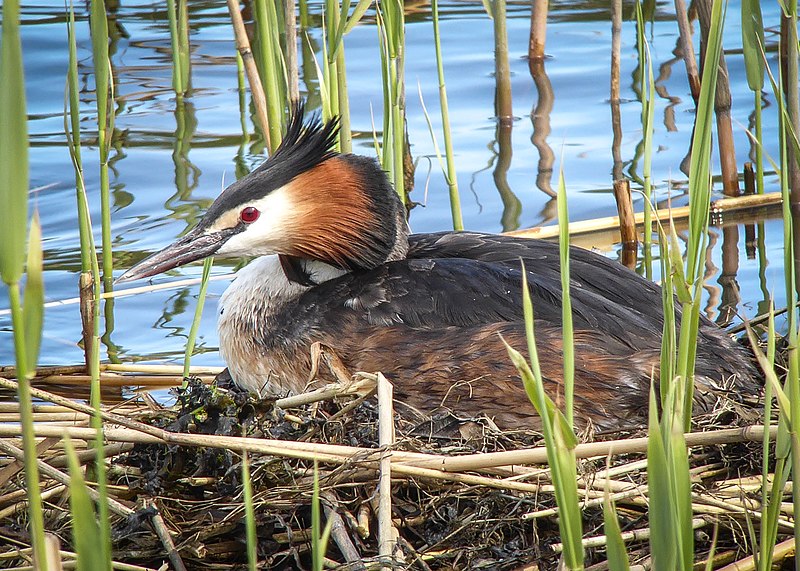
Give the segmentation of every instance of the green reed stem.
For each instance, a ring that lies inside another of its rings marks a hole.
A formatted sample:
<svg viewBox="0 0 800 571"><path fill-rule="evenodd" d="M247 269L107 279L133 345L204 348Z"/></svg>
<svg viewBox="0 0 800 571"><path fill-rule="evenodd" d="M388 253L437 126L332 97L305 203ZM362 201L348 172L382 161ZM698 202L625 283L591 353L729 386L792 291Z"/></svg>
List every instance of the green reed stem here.
<svg viewBox="0 0 800 571"><path fill-rule="evenodd" d="M449 116L448 100L443 65L439 19L438 0L432 0L432 16L435 52L439 90L440 105L445 148L445 153L447 169L445 174L450 196L450 206L453 225L453 230L460 231L464 229L458 186L458 181L455 163Z"/></svg>
<svg viewBox="0 0 800 571"><path fill-rule="evenodd" d="M640 93L642 104L641 120L643 129L643 145L644 149L642 169L643 179L643 195L647 203L652 203L652 145L654 129L655 95L655 89L652 60L645 33L645 22L642 12L642 3L637 1L636 7L637 29L637 38L640 66ZM650 208L644 208L643 238L643 251L649 253L652 246L652 213ZM645 255L645 276L651 280L652 276L651 256Z"/></svg>
<svg viewBox="0 0 800 571"><path fill-rule="evenodd" d="M339 140L340 150L343 154L352 152L352 139L351 118L347 85L344 43L343 40L336 51L336 80L335 84L338 95L338 111L340 128L339 135Z"/></svg>
<svg viewBox="0 0 800 571"><path fill-rule="evenodd" d="M692 144L693 151L689 177L690 212L689 217L689 238L687 246L685 281L689 296L681 300L683 308L678 346L677 374L686 389L682 391L684 432L688 432L691 428L693 397L693 376L696 352L702 285L702 272L705 255L712 183L710 167L712 126L714 119L714 103L718 71L718 65L704 65ZM722 33L725 12L723 2L715 2L712 11L705 61L718 62L721 53Z"/></svg>
<svg viewBox="0 0 800 571"><path fill-rule="evenodd" d="M249 457L245 449L242 456L242 477L243 497L245 512L246 536L246 542L248 565L249 571L257 571L258 567L257 546L257 531L255 515L252 483L250 470Z"/></svg>
<svg viewBox="0 0 800 571"><path fill-rule="evenodd" d="M763 103L760 90L754 92L755 130L756 143L755 148L756 180L757 194L764 194L764 179L763 156L763 149L762 145L763 137L763 130L762 113Z"/></svg>
<svg viewBox="0 0 800 571"><path fill-rule="evenodd" d="M270 155L278 146L282 138L285 119L283 111L284 107L286 88L286 80L282 65L282 52L280 48L280 21L273 1L261 0L255 0L255 15L258 38L259 58L261 79L266 97L269 126Z"/></svg>
<svg viewBox="0 0 800 571"><path fill-rule="evenodd" d="M535 339L534 310L529 292L526 267L522 263L523 309L530 365L525 359L522 354L503 340L510 358L520 374L527 395L540 417L556 499L559 510L559 529L564 547L564 562L569 570L582 570L584 566L584 553L582 543L582 514L580 509L577 485L577 465L574 448L577 444L577 439L566 418L545 391Z"/></svg>
<svg viewBox="0 0 800 571"><path fill-rule="evenodd" d="M189 79L189 56L188 33L188 24L186 0L177 0L180 6L176 6L176 0L167 0L167 6L172 54L173 69L172 82L174 91L179 98L183 96L188 89Z"/></svg>
<svg viewBox="0 0 800 571"><path fill-rule="evenodd" d="M28 209L28 188L29 182L28 135L23 60L19 25L20 13L18 0L5 0L2 6L2 35L0 41L0 115L3 125L0 129L0 277L7 286L11 312L24 454L24 473L27 495L31 543L37 568L47 570L47 564L40 484L29 381L35 367L41 329L41 307L33 307L41 302L41 243L37 217L32 222L30 239L26 248ZM25 270L25 254L29 251L29 279L32 283L27 287L24 307L21 298L20 281Z"/></svg>
<svg viewBox="0 0 800 571"><path fill-rule="evenodd" d="M208 285L211 268L213 264L213 257L209 257L204 260L203 270L198 298L192 323L187 340L185 352L183 374L184 380L182 385L186 388L190 370L191 357L194 351L196 338L202 316Z"/></svg>
<svg viewBox="0 0 800 571"><path fill-rule="evenodd" d="M82 273L91 271L91 260L94 250L94 245L89 219L88 205L85 199L85 190L81 156L80 131L79 94L77 64L77 51L75 37L75 28L74 11L70 5L68 24L69 59L68 68L68 87L69 127L65 122L65 131L69 136L70 130L72 134L69 140L69 147L75 170L75 178L77 197L81 266Z"/></svg>
<svg viewBox="0 0 800 571"><path fill-rule="evenodd" d="M389 0L378 6L378 28L382 65L384 104L384 112L382 165L404 203L407 201L404 183L405 119L404 49L405 41L404 28L405 24L403 7L400 0Z"/></svg>
<svg viewBox="0 0 800 571"><path fill-rule="evenodd" d="M741 0L741 23L743 55L748 86L754 93L755 125L755 139L757 192L760 194L764 193L762 156L763 152L761 145L762 139L762 104L761 91L764 87L765 71L765 64L763 54L765 44L762 14L759 0Z"/></svg>
<svg viewBox="0 0 800 571"><path fill-rule="evenodd" d="M103 561L111 562L111 533L107 495L107 482L102 419L100 415L101 401L101 388L99 379L100 357L100 269L95 249L83 176L80 149L80 133L77 65L74 26L74 15L71 10L69 21L68 34L70 45L70 66L68 72L68 96L70 119L68 125L65 117L65 129L75 172L81 246L82 272L91 272L93 287L92 322L93 331L85 338L88 370L90 377L90 404L97 411L90 420L90 424L97 432L98 436L94 443L96 454L94 469L100 499L98 503L99 535L94 542L94 549L98 550ZM104 289L110 291L113 268L110 244L110 212L108 180L108 154L110 145L106 138L106 127L113 124L113 109L109 114L107 106L110 84L108 53L108 33L103 2L92 2L92 33L96 71L99 145L101 161L101 207L103 219L103 237ZM113 321L113 311L107 306L107 328Z"/></svg>
<svg viewBox="0 0 800 571"><path fill-rule="evenodd" d="M100 158L100 185L102 240L102 272L105 292L112 291L113 267L108 161L110 148L109 126L112 121L113 109L109 110L110 68L108 44L109 40L106 11L103 0L92 0L90 21L95 75L98 140L98 147Z"/></svg>
<svg viewBox="0 0 800 571"><path fill-rule="evenodd" d="M25 477L30 525L31 541L38 569L47 570L44 535L44 525L42 512L43 506L40 493L40 482L37 462L36 441L34 430L33 410L29 382L28 358L24 341L25 331L20 295L19 282L8 283L9 304L12 312L12 323L17 370L18 389L24 453Z"/></svg>
<svg viewBox="0 0 800 571"><path fill-rule="evenodd" d="M337 43L336 31L339 27L340 15L340 7L337 0L326 0L324 6L324 22L323 29L325 50L324 51L324 75L327 88L327 112L330 117L340 116L340 104L341 92L338 82L340 78L339 69L339 60L337 56L338 50L344 48Z"/></svg>
<svg viewBox="0 0 800 571"><path fill-rule="evenodd" d="M332 527L333 520L329 519L323 529L322 523L322 516L320 506L320 494L318 464L316 460L314 460L314 469L311 510L312 514L312 543L311 547L312 555L312 571L321 571L325 568L324 561L330 534Z"/></svg>

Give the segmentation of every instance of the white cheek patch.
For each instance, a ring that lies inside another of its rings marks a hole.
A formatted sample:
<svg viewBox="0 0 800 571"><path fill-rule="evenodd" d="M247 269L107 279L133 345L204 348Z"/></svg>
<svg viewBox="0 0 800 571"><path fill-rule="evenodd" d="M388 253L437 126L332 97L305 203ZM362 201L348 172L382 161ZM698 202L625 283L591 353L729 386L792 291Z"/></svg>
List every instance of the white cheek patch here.
<svg viewBox="0 0 800 571"><path fill-rule="evenodd" d="M246 207L253 207L259 210L260 216L256 221L246 226L244 230L234 235L222 245L216 254L235 256L258 256L279 253L290 237L290 230L296 217L296 210L295 203L288 188L284 186L273 191L263 198L243 204L231 215L235 214L237 225L239 212ZM228 222L225 227L231 227L236 224L231 224L227 214L220 220ZM215 224L209 229L213 231L221 229Z"/></svg>

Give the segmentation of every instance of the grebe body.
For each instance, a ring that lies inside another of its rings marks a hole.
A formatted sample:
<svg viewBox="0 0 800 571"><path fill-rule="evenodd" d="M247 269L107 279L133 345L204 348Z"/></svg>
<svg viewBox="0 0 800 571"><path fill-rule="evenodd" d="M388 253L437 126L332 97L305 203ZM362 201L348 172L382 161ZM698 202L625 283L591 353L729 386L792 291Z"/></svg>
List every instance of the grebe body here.
<svg viewBox="0 0 800 571"><path fill-rule="evenodd" d="M312 368L310 346L317 341L332 349L351 371L383 372L393 384L397 403L426 413L445 407L466 418L486 413L501 427L538 427L539 421L500 337L522 351L526 346L522 305L522 265L523 261L534 307L537 348L549 394L559 403L562 397L561 289L558 246L544 241L469 232L450 232L408 235L404 207L375 160L332 152L336 124L313 121L304 126L299 108L278 151L261 166L223 192L195 229L174 244L129 269L120 280L144 278L209 255L259 256L239 273L219 302L219 348L235 383L261 396L294 394L307 388ZM599 254L574 247L570 251L576 370L575 401L577 422L607 429L641 425L646 417L650 380L658 375L663 317L660 287ZM695 409L709 409L724 395L759 394L755 371L747 353L713 323L701 317L696 367ZM321 369L315 382L330 382Z"/></svg>

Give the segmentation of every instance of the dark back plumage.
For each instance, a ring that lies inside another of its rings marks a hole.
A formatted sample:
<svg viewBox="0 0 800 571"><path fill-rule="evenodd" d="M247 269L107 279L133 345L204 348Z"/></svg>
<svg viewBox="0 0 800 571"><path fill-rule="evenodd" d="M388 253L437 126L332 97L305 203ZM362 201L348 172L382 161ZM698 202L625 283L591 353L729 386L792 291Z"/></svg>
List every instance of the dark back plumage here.
<svg viewBox="0 0 800 571"><path fill-rule="evenodd" d="M544 241L466 232L411 235L408 257L364 272L351 273L311 288L268 320L260 343L276 354L303 353L301 348L314 339L332 347L353 370L382 371L393 381L397 400L426 412L443 403L462 415L488 414L505 427L540 424L500 340L500 334L519 350L525 350L521 260L525 263L536 321L537 342L545 382L553 399L563 398L561 348L561 293L558 246ZM576 406L581 415L577 422L607 429L645 424L650 378L658 376L662 319L660 288L629 270L592 252L572 247L572 297L576 355ZM701 317L697 364L696 412L712 410L720 399L738 401L739 395L757 397L760 389L755 368L747 354L713 323Z"/></svg>

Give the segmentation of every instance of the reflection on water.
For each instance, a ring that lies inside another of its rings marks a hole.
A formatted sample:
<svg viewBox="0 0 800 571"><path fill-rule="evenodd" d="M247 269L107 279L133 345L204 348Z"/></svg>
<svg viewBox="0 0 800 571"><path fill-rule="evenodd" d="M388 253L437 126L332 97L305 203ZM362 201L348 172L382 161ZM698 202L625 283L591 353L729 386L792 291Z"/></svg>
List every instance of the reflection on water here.
<svg viewBox="0 0 800 571"><path fill-rule="evenodd" d="M563 169L569 192L572 221L615 215L611 182L626 173L637 191L641 182L642 126L635 24L627 19L620 22L620 95L609 98L612 26L608 4L551 2L545 59L528 61L531 3L509 2L505 23L489 20L480 1L449 1L440 6L442 40L457 168L462 189L465 228L493 232L555 222L554 171ZM107 3L117 115L109 160L115 267L124 268L171 241L195 223L223 186L247 173L263 159L264 142L253 126L253 110L237 60L226 5L222 0L200 0L189 3L192 89L179 101L172 92L170 44L165 5L157 0L134 0ZM67 54L64 2L38 0L23 5L23 37L30 117L32 186L45 188L32 196L41 213L45 240L47 297L51 301L76 297L79 262L73 173L63 131L63 104ZM782 296L782 225L770 219L711 229L706 269L707 315L721 323L764 312L769 293ZM684 205L685 177L680 170L691 139L694 106L679 48L677 27L669 4L648 3L653 21L646 30L657 72L653 169L656 201ZM108 330L104 334L105 359L180 360L197 293L193 287L117 300L106 305ZM345 39L355 153L373 155L373 122L380 124L383 100L375 18L371 11ZM77 15L85 178L95 224L99 221L99 176L91 49L85 4ZM406 70L409 86L419 83L436 130L438 92L429 5L408 3ZM725 33L733 99L733 124L739 165L756 157L744 127L752 124L752 98L745 81L737 23L731 18ZM47 308L42 363L70 363L82 361L77 304ZM444 177L418 169L412 200L426 204L413 210L411 223L415 231L447 230L451 219ZM309 4L308 27L299 34L300 90L313 110L320 102L314 59L321 60L320 3ZM413 158L437 162L426 120L413 88L408 90L408 133ZM213 299L201 322L197 364L219 364ZM765 93L764 152L776 158L777 134L771 94ZM0 363L12 362L9 316L0 313ZM615 232L587 243L616 257ZM507 68L494 59L495 46L507 39ZM778 5L764 5L766 25L778 22ZM227 283L216 281L210 285L209 297L219 296ZM171 275L200 275L198 266L172 271ZM228 272L235 261L219 261L216 272ZM768 51L771 66L778 64L772 37ZM766 190L775 190L776 176L768 173ZM641 199L635 191L636 210L642 210ZM6 308L6 296L0 296L0 312ZM622 18L633 12L626 3Z"/></svg>

